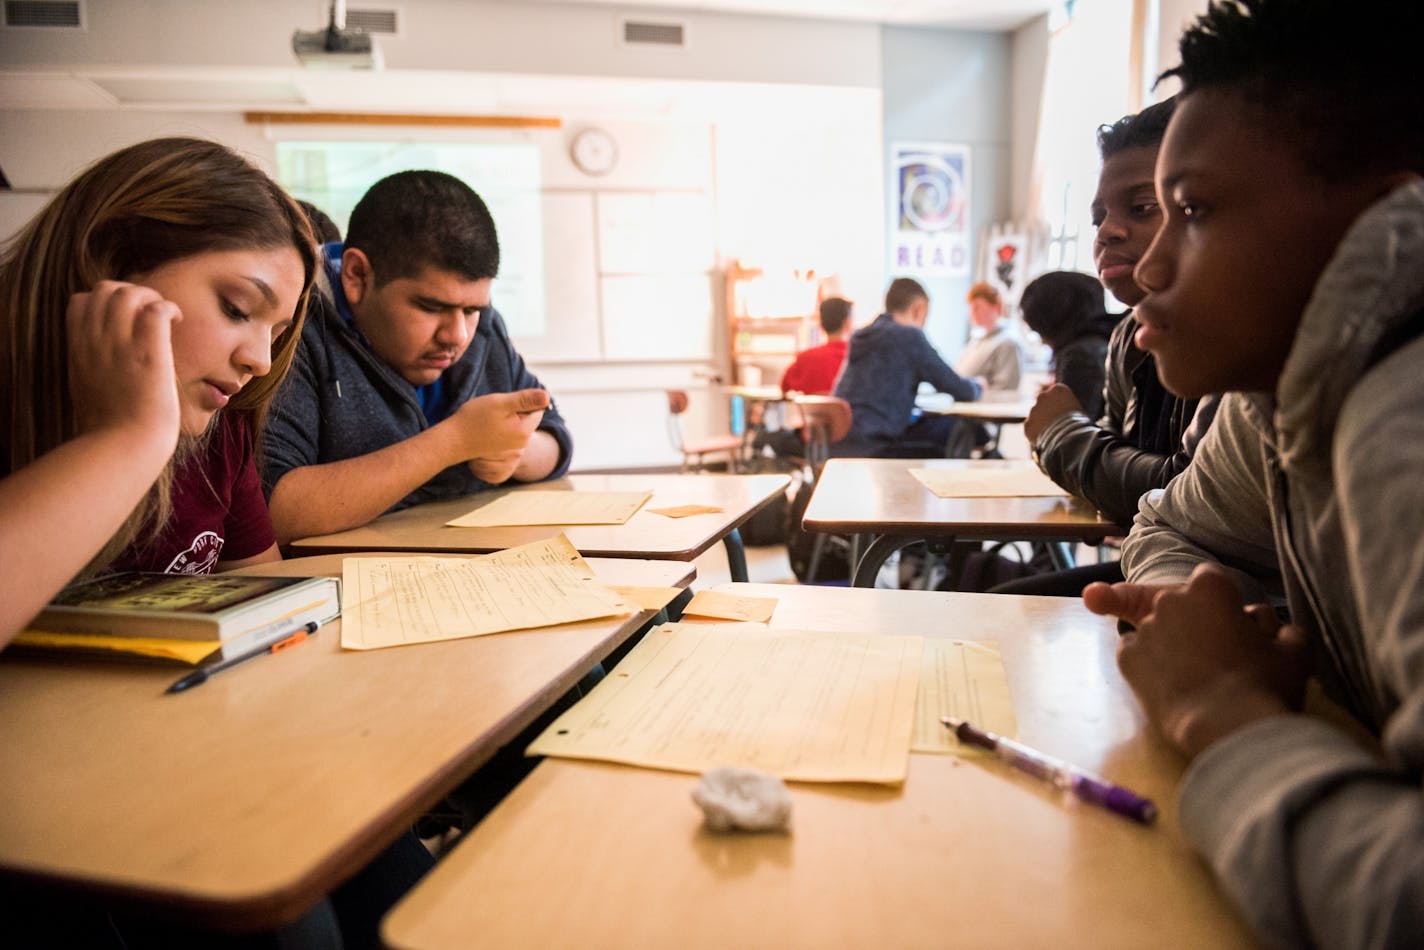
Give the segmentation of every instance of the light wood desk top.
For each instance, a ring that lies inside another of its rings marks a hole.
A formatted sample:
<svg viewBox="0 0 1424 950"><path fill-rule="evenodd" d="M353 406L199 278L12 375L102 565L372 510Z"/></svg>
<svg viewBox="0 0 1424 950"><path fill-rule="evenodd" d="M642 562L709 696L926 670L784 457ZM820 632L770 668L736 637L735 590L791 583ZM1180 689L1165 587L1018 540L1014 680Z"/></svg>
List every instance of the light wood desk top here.
<svg viewBox="0 0 1424 950"><path fill-rule="evenodd" d="M340 620L326 625L312 641L274 656L263 657L179 695L163 692L182 671L158 666L0 656L0 873L70 886L159 907L180 918L218 928L268 927L290 922L396 838L415 819L542 713L592 666L654 615L646 613L537 630L366 652L340 651ZM597 574L611 584L686 585L694 570L684 563L590 559ZM244 573L310 575L340 572L340 556L263 565Z"/></svg>
<svg viewBox="0 0 1424 950"><path fill-rule="evenodd" d="M779 947L793 948L1102 947L1209 948L1252 946L1244 927L1178 829L1173 793L1183 762L1150 731L1116 669L1114 625L1067 598L730 584L719 588L780 599L773 622L779 627L939 635L998 640L1013 695L1021 740L1154 798L1163 814L1148 828L1097 808L1075 803L995 760L914 754L904 787L795 784L791 835L712 836L701 829L701 814L690 798L694 776L572 760L547 760L391 912L382 934L396 948Z"/></svg>
<svg viewBox="0 0 1424 950"><path fill-rule="evenodd" d="M1081 499L1066 497L940 498L908 473L911 468L961 468L985 471L1034 468L1028 460L978 460L956 459L903 460L895 459L830 459L823 470L802 522L807 531L1002 540L1097 540L1121 530Z"/></svg>
<svg viewBox="0 0 1424 950"><path fill-rule="evenodd" d="M728 535L790 484L788 475L605 475L581 474L554 481L496 490L418 506L385 515L363 527L338 533L297 540L290 547L294 555L359 551L428 551L481 553L499 550L555 536L562 531L584 556L625 557L683 561L692 560ZM512 490L654 491L654 497L623 525L597 525L470 528L449 527L445 523ZM652 513L647 509L694 503L722 507L721 513L672 518Z"/></svg>
<svg viewBox="0 0 1424 950"><path fill-rule="evenodd" d="M774 402L781 401L787 398L778 385L734 385L723 387L728 396L738 396L751 401Z"/></svg>
<svg viewBox="0 0 1424 950"><path fill-rule="evenodd" d="M1026 419L1033 405L1033 401L1011 400L957 401L936 395L917 398L917 405L923 412L933 415L953 416L980 422L1021 423Z"/></svg>

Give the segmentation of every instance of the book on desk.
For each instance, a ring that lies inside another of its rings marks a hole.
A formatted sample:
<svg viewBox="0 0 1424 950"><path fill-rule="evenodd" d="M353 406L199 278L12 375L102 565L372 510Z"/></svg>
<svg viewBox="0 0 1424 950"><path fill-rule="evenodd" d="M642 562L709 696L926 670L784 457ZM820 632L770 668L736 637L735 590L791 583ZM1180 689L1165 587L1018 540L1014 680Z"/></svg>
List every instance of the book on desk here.
<svg viewBox="0 0 1424 950"><path fill-rule="evenodd" d="M322 624L340 615L340 581L333 577L242 576L227 574L185 575L125 571L76 584L64 589L15 639L14 644L22 649L147 658L193 665L228 658L279 641L307 623Z"/></svg>

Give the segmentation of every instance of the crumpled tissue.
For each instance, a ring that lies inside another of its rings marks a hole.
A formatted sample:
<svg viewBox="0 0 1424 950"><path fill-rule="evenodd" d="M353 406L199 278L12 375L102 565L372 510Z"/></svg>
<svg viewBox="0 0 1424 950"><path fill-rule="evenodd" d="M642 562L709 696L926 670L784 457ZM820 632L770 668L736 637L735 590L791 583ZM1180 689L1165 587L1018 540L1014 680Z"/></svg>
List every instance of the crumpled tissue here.
<svg viewBox="0 0 1424 950"><path fill-rule="evenodd" d="M694 801L702 808L707 829L717 834L735 831L789 831L792 808L792 800L786 785L776 776L758 770L730 767L720 767L704 773L692 794Z"/></svg>

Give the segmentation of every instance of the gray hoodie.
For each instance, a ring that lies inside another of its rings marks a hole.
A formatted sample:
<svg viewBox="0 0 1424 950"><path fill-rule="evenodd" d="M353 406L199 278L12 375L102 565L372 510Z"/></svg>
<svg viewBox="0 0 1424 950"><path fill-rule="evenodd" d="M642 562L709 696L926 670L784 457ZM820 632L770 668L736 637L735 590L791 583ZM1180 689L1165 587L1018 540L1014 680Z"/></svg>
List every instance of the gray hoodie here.
<svg viewBox="0 0 1424 950"><path fill-rule="evenodd" d="M1228 394L1189 468L1165 489L1145 495L1122 561L1134 582L1180 582L1201 559L1224 561L1269 588L1282 582L1291 617L1312 638L1317 671L1326 689L1381 740L1372 750L1331 724L1301 714L1260 721L1214 744L1192 764L1181 790L1181 824L1261 935L1276 946L1415 947L1424 943L1424 503L1424 183L1415 180L1376 204L1354 224L1314 288L1275 394Z"/></svg>

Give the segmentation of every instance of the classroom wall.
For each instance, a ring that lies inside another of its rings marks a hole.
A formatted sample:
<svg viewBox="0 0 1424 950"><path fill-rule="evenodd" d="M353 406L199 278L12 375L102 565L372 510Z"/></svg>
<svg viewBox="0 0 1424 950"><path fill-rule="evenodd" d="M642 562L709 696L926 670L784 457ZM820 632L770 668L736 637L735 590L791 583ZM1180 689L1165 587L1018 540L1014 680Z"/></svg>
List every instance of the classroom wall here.
<svg viewBox="0 0 1424 950"><path fill-rule="evenodd" d="M888 235L895 230L897 185L891 163L890 147L897 141L967 144L971 147L971 224L970 273L963 277L920 278L930 295L932 308L925 332L951 363L963 349L968 333L966 294L975 277L972 262L977 260L980 234L993 222L1005 219L1010 211L1011 173L1012 45L1008 34L983 32L885 26L882 35L886 201L882 219ZM888 243L885 263L888 277L898 276Z"/></svg>
<svg viewBox="0 0 1424 950"><path fill-rule="evenodd" d="M1159 73L1180 64L1178 45L1181 34L1197 17L1206 11L1209 0L1156 0L1158 7L1159 30L1157 38L1157 50ZM1153 94L1153 100L1158 101L1175 93L1180 88L1175 79L1162 84Z"/></svg>
<svg viewBox="0 0 1424 950"><path fill-rule="evenodd" d="M718 268L732 260L837 273L863 321L878 312L886 279L887 222L895 191L885 177L887 141L968 141L974 148L974 230L1008 212L1008 43L1004 35L790 18L640 10L638 18L684 23L690 43L685 51L632 49L617 41L622 8L444 0L403 0L401 36L380 38L387 68L381 73L323 73L294 67L289 48L291 29L321 24L325 4L261 0L199 5L183 0L107 0L86 5L87 30L66 34L0 30L0 64L45 69L47 108L13 108L0 81L0 163L18 191L0 195L0 235L11 233L80 166L127 143L160 134L197 134L225 141L273 169L276 137L296 133L247 124L240 110L293 108L288 96L328 110L492 112L559 116L562 129L516 133L541 146L547 192L558 197L557 223L599 238L599 196L697 194L709 196L714 211L706 303L693 322L701 351L670 358L580 360L530 344L531 363L557 397L578 436L577 468L666 465L680 460L666 436L665 387L689 388L694 402L683 425L693 437L727 427L726 402L705 386L726 361ZM567 141L590 123L606 127L631 152L608 179L590 180L568 162ZM964 341L963 282L928 282L936 303L930 334L952 360ZM606 307L610 286L591 252L585 268L560 281L551 295ZM630 321L654 332L623 334L623 339L666 338L687 318L657 307Z"/></svg>
<svg viewBox="0 0 1424 950"><path fill-rule="evenodd" d="M1027 219L1039 122L1039 113L1043 99L1043 86L1046 73L1049 40L1048 17L1044 15L1022 26L1012 33L1011 106L1011 176L1010 214L1013 220L1022 221Z"/></svg>

